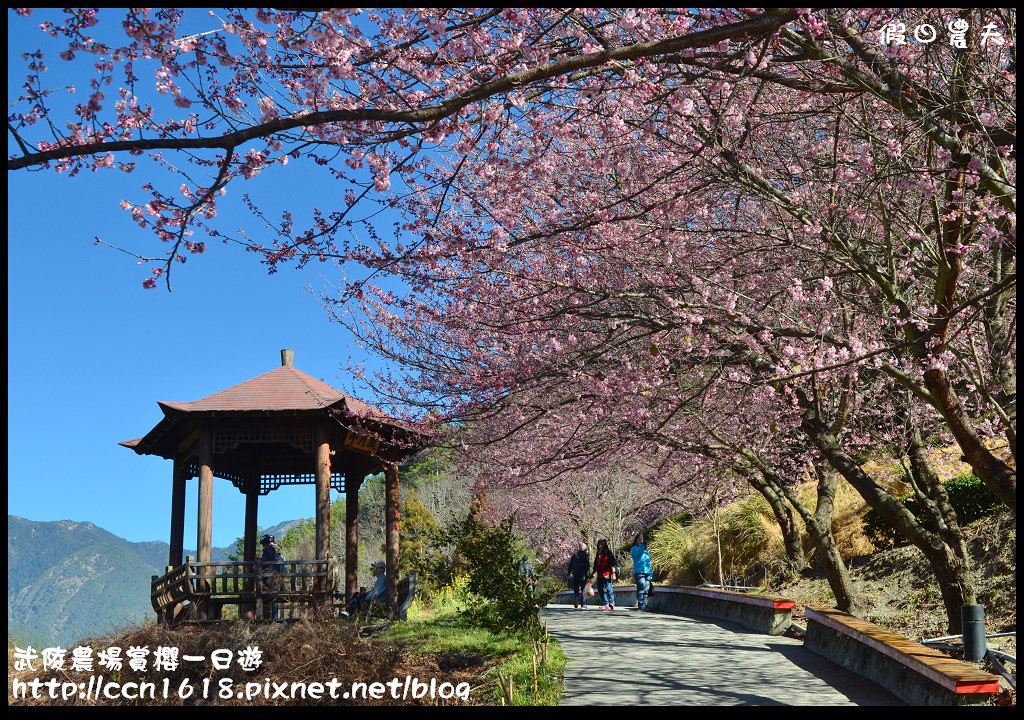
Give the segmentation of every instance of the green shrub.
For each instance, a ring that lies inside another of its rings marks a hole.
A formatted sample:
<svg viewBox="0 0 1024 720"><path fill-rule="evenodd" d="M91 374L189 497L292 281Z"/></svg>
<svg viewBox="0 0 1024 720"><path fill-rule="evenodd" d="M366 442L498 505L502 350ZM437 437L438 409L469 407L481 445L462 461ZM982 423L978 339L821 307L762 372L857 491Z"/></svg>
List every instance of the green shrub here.
<svg viewBox="0 0 1024 720"><path fill-rule="evenodd" d="M447 559L441 549L442 541L442 531L439 524L419 498L414 488L410 488L405 496L401 514L402 520L400 528L400 555L399 574L401 578L413 570L416 574L417 593L427 597L447 582Z"/></svg>
<svg viewBox="0 0 1024 720"><path fill-rule="evenodd" d="M858 452L854 453L852 457L853 461L859 466L864 464L871 459L873 450L870 448L864 448Z"/></svg>
<svg viewBox="0 0 1024 720"><path fill-rule="evenodd" d="M451 583L427 595L436 617L451 617L462 613L480 604L483 599L471 592L469 588L470 578L466 575L458 575L452 579Z"/></svg>
<svg viewBox="0 0 1024 720"><path fill-rule="evenodd" d="M951 503L957 514L959 522L963 524L968 524L978 519L1002 512L1007 511L1008 507L999 500L988 488L983 482L972 473L967 474L951 479L944 484L949 495Z"/></svg>
<svg viewBox="0 0 1024 720"><path fill-rule="evenodd" d="M1007 506L999 501L984 484L972 472L949 480L943 483L960 524L965 525L984 517L1008 510ZM873 507L865 513L864 520L865 532L878 548L890 548L905 545L909 542L895 529L890 526ZM901 498L901 503L911 511L915 511L916 499L912 496Z"/></svg>
<svg viewBox="0 0 1024 720"><path fill-rule="evenodd" d="M519 572L519 559L524 554L512 531L513 518L509 518L497 526L486 526L471 513L467 518L449 530L449 540L456 549L459 569L468 577L467 589L477 600L459 612L470 622L495 632L522 633L532 637L539 637L541 630L539 608L546 605L553 593L545 584L539 583L531 590Z"/></svg>

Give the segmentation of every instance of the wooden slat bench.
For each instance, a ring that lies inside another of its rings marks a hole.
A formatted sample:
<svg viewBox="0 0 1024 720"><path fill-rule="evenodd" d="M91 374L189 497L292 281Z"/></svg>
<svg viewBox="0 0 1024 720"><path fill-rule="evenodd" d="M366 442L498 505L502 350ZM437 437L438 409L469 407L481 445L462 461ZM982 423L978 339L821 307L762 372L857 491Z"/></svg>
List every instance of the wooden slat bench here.
<svg viewBox="0 0 1024 720"><path fill-rule="evenodd" d="M707 587L675 586L664 586L654 585L647 606L654 611L687 616L708 617L732 622L759 633L774 635L782 635L790 626L795 602L789 599L756 595ZM615 587L616 605L628 606L637 603L635 586ZM573 602L573 591L561 591L552 602L569 604Z"/></svg>
<svg viewBox="0 0 1024 720"><path fill-rule="evenodd" d="M937 650L918 643L863 619L834 609L807 606L805 613L807 624L805 647L860 675L880 684L902 700L913 705L959 705L983 703L999 690L999 677L951 658Z"/></svg>

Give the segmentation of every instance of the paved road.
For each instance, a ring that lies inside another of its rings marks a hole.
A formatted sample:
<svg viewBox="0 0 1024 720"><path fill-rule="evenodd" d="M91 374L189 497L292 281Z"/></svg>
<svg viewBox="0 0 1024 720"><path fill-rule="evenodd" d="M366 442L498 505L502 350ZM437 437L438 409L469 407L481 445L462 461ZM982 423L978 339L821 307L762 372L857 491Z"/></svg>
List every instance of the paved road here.
<svg viewBox="0 0 1024 720"><path fill-rule="evenodd" d="M560 643L570 660L565 669L565 693L561 704L570 705L898 705L903 703L874 683L861 678L803 648L800 640L756 634L730 623L651 613L640 613L634 608L618 608L611 612L590 608L584 611L564 605L549 605L542 614L550 632Z"/></svg>

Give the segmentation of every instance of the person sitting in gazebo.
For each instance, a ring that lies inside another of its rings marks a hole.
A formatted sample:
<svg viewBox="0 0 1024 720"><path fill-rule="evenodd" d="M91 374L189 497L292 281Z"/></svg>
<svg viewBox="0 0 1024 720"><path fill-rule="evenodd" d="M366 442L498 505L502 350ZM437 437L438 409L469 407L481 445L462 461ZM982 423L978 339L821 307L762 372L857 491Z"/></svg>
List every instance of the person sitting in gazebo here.
<svg viewBox="0 0 1024 720"><path fill-rule="evenodd" d="M366 593L356 593L349 601L342 615L347 617L370 605L385 602L387 590L386 563L382 561L377 561L370 566L375 576L374 585Z"/></svg>

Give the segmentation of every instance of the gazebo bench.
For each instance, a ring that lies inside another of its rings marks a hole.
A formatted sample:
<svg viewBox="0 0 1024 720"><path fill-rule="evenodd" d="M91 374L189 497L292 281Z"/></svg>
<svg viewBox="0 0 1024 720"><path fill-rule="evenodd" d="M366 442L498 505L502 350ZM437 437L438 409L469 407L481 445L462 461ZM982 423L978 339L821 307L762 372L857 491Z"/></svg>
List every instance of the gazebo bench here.
<svg viewBox="0 0 1024 720"><path fill-rule="evenodd" d="M835 609L806 607L807 630L804 642L807 649L823 656L849 670L879 684L907 703L914 705L962 705L983 703L999 690L999 677L947 656L935 649L916 642L863 619Z"/></svg>

